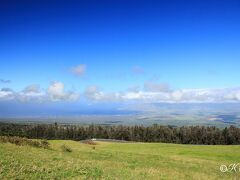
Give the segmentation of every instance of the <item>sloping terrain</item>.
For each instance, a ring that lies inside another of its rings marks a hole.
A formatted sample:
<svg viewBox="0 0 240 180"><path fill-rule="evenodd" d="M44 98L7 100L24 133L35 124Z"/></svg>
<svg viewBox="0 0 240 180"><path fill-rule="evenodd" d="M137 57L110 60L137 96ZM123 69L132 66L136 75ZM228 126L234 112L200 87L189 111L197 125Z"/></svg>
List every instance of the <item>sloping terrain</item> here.
<svg viewBox="0 0 240 180"><path fill-rule="evenodd" d="M240 173L237 168L237 172L221 172L219 168L221 164L229 165L233 163L240 163L240 146L223 146L183 145L156 143L123 143L97 142L97 145L85 144L79 142L64 140L50 140L50 149L39 148L30 146L18 146L14 144L6 143L0 143L0 179L90 179L225 179L240 178ZM66 150L66 147L71 150Z"/></svg>

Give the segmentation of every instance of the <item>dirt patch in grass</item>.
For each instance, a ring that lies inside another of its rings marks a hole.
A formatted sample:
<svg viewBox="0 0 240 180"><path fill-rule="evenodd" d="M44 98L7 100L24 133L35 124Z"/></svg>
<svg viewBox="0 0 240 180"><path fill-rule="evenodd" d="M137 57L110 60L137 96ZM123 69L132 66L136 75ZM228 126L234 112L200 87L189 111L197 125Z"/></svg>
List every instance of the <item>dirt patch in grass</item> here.
<svg viewBox="0 0 240 180"><path fill-rule="evenodd" d="M80 142L83 142L81 143L92 145L97 145L97 143L92 140L84 140Z"/></svg>

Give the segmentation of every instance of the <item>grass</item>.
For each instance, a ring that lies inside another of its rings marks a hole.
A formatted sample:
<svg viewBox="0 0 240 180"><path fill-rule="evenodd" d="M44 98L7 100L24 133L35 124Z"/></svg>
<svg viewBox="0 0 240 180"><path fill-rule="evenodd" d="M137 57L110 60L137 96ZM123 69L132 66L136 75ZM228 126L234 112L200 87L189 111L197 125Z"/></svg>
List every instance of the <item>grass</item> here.
<svg viewBox="0 0 240 180"><path fill-rule="evenodd" d="M99 142L92 149L93 145L71 141L61 140L50 140L50 149L39 148L28 146L19 146L9 143L0 143L0 179L90 179L144 179L196 179L240 179L240 172L228 172L224 173L220 172L219 167L222 164L240 163L240 146L215 146L193 145L181 145L158 143L113 143ZM71 149L71 152L66 152L62 150L62 146L66 146Z"/></svg>

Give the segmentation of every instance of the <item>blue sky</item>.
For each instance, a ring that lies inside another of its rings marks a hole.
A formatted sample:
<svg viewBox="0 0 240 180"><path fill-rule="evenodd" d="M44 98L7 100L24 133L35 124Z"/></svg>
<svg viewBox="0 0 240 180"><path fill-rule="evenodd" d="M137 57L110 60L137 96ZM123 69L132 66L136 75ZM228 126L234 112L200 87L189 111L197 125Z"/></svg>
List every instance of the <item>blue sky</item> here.
<svg viewBox="0 0 240 180"><path fill-rule="evenodd" d="M103 1L84 0L76 1L37 0L33 1L28 0L1 0L0 5L0 86L3 90L1 97L10 96L6 91L7 87L18 96L22 96L25 87L31 86L33 90L30 94L39 92L39 96L45 93L56 93L62 101L64 95L69 96L74 92L83 97L86 92L101 96L105 93L113 93L103 96L113 96L115 100L116 93L129 91L131 89L138 93L124 96L139 97L146 91L150 93L158 91L162 93L168 91L167 96L172 96L171 92L182 97L182 90L195 89L199 93L199 89L211 89L205 94L218 97L223 94L230 99L240 99L240 92L238 88L240 84L240 21L240 1L230 0L200 0L173 0L145 1L141 0L135 1L131 0ZM73 68L84 67L81 73L75 73ZM49 92L50 85L55 86L55 91Z"/></svg>

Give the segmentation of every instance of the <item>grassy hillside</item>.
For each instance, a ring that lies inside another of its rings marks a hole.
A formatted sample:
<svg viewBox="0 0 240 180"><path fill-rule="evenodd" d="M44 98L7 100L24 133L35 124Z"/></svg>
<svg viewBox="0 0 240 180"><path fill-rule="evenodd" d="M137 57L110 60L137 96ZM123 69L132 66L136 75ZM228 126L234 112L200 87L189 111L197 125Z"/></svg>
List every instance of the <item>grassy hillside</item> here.
<svg viewBox="0 0 240 180"><path fill-rule="evenodd" d="M225 179L240 178L240 172L228 172L224 173L220 172L219 167L222 164L240 163L240 146L214 146L182 145L155 143L110 143L100 142L95 146L72 141L52 140L50 143L51 149L38 148L29 146L18 146L8 143L0 143L0 179L53 179L57 177L56 179ZM64 144L72 150L72 152L64 152L61 147Z"/></svg>

